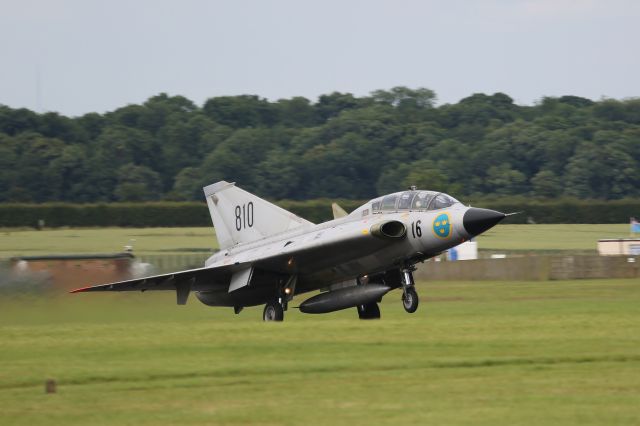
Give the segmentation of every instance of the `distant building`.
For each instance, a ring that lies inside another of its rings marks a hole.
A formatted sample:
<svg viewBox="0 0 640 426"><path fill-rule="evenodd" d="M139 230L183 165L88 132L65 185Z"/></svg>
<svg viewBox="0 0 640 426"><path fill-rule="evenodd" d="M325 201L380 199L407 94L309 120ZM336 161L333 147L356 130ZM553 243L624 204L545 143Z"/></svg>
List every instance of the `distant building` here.
<svg viewBox="0 0 640 426"><path fill-rule="evenodd" d="M451 261L462 260L474 260L478 258L478 247L476 241L471 240L460 244L452 248L447 251L447 259Z"/></svg>
<svg viewBox="0 0 640 426"><path fill-rule="evenodd" d="M84 286L120 281L132 278L134 255L130 253L117 253L115 254L60 255L32 256L15 257L11 259L11 273L18 276L32 276L37 279L49 281L54 289L68 290Z"/></svg>
<svg viewBox="0 0 640 426"><path fill-rule="evenodd" d="M598 253L601 255L623 255L640 256L640 238L620 238L616 239L602 239L598 241Z"/></svg>

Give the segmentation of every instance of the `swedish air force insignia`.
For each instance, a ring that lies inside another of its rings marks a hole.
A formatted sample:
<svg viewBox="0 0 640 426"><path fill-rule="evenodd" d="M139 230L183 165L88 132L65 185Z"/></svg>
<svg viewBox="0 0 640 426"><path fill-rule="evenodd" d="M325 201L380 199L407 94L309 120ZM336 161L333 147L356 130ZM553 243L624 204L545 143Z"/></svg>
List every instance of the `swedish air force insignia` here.
<svg viewBox="0 0 640 426"><path fill-rule="evenodd" d="M435 218L433 222L433 231L436 236L440 238L448 238L451 234L451 227L450 218L447 213L442 213Z"/></svg>

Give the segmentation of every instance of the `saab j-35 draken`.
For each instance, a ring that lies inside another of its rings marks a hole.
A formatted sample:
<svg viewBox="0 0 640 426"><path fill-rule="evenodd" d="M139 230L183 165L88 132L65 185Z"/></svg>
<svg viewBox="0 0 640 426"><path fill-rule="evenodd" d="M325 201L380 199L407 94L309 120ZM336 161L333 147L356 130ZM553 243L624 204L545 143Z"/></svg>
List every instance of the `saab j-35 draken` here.
<svg viewBox="0 0 640 426"><path fill-rule="evenodd" d="M233 183L221 181L203 188L219 244L219 251L206 260L204 267L172 273L77 289L72 292L172 290L176 292L178 304L184 305L192 291L201 302L209 306L232 307L237 314L245 307L265 304L262 318L266 321L282 321L289 304L294 296L318 290L322 291L299 305L302 313L318 314L356 307L360 319L380 319L379 303L386 294L400 288L403 307L409 313L415 312L419 302L413 277L416 264L439 254L488 230L508 215L497 211L465 206L447 194L413 188L374 199L348 214L334 203L334 220L317 225L239 188Z"/></svg>

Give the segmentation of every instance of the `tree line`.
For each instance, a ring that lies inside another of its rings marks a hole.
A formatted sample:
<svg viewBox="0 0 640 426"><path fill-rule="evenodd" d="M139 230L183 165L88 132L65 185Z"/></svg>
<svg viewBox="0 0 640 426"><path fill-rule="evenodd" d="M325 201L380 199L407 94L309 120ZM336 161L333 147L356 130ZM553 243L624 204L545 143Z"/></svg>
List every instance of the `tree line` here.
<svg viewBox="0 0 640 426"><path fill-rule="evenodd" d="M129 105L104 114L92 113L70 118L53 112L39 114L29 110L0 106L0 202L38 202L59 201L80 203L121 201L202 200L202 187L221 179L237 182L241 187L267 198L299 200L321 198L369 199L381 194L401 190L410 185L447 192L462 200L488 196L523 196L541 198L615 199L640 196L640 99L594 101L576 96L546 97L533 106L517 106L507 94L474 94L455 103L436 106L436 95L430 89L398 87L361 97L338 92L320 96L315 103L301 96L273 101L250 95L209 98L201 107L182 96L156 95L140 105Z"/></svg>
<svg viewBox="0 0 640 426"><path fill-rule="evenodd" d="M41 228L72 227L178 227L211 226L212 222L205 202L148 201L146 202L72 203L0 203L0 228L31 227ZM497 199L473 199L473 205L487 207L505 212L523 212L509 217L503 223L624 223L635 212L640 211L640 199L602 200L557 199L549 200L541 200L519 197L501 197ZM346 211L352 211L363 204L366 200L340 200L315 199L311 200L281 200L276 203L281 207L315 223L320 223L333 219L331 201L337 201Z"/></svg>

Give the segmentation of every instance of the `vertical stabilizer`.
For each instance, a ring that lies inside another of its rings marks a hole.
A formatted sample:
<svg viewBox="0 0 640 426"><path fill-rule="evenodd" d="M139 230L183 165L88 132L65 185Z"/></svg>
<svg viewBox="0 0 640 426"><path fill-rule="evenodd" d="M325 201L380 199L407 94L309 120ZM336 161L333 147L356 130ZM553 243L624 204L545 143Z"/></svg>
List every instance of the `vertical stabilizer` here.
<svg viewBox="0 0 640 426"><path fill-rule="evenodd" d="M348 216L348 213L340 206L336 203L332 203L332 210L334 218L335 219L336 219Z"/></svg>
<svg viewBox="0 0 640 426"><path fill-rule="evenodd" d="M235 186L236 185L225 181L221 181L203 188L218 240L220 248L224 249L239 244L247 243L303 226L310 226L314 224L292 213Z"/></svg>

